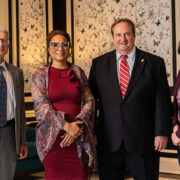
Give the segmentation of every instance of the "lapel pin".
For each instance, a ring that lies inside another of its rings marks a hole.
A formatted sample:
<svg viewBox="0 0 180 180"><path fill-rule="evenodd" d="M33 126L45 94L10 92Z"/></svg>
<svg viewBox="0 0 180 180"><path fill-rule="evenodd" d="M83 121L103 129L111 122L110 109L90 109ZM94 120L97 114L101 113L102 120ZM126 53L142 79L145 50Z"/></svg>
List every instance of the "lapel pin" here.
<svg viewBox="0 0 180 180"><path fill-rule="evenodd" d="M144 59L141 59L142 64L144 61Z"/></svg>

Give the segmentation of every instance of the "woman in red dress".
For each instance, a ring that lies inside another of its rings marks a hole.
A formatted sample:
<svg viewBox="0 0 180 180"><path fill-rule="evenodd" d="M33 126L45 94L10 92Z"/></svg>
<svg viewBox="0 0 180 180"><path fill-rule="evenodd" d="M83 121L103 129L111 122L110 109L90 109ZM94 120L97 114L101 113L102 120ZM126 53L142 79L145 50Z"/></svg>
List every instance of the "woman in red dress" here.
<svg viewBox="0 0 180 180"><path fill-rule="evenodd" d="M68 34L62 31L56 30L50 32L47 39L48 51L52 61L49 66L44 66L34 73L32 80L32 97L34 101L34 106L36 118L39 122L36 128L36 141L37 149L40 159L43 163L45 168L45 180L86 180L90 178L90 173L94 163L94 146L92 128L93 130L94 100L89 89L87 79L83 70L79 67L67 62L67 60L70 55L70 38Z"/></svg>

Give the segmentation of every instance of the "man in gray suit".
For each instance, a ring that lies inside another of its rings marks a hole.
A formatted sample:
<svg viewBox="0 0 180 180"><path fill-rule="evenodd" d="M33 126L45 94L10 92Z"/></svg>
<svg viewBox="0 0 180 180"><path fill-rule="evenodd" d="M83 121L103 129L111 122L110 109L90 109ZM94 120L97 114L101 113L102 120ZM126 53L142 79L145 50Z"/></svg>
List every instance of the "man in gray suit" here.
<svg viewBox="0 0 180 180"><path fill-rule="evenodd" d="M0 27L0 180L12 180L14 175L16 164L16 159L24 159L27 155L28 150L26 144L25 116L24 101L24 85L23 72L18 68L4 61L4 56L8 53L9 45L8 31Z"/></svg>

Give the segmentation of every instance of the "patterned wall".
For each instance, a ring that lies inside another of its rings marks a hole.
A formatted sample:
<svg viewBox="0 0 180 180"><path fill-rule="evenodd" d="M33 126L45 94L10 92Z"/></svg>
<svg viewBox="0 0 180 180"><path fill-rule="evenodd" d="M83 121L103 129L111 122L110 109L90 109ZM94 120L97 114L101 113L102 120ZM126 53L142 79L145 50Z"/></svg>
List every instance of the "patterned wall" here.
<svg viewBox="0 0 180 180"><path fill-rule="evenodd" d="M5 29L9 30L9 21L8 17L9 19L8 14L8 7L9 9L8 5L8 1L6 0L0 0L0 26L5 28ZM5 57L5 59L8 63L9 61L9 55L8 53Z"/></svg>
<svg viewBox="0 0 180 180"><path fill-rule="evenodd" d="M83 68L88 76L93 58L111 50L114 48L110 31L111 24L119 17L127 17L133 20L136 26L136 43L137 47L163 57L165 61L170 84L172 86L172 69L171 46L171 25L170 4L170 0L102 0L74 0L74 33L75 63ZM46 48L46 21L45 0L19 0L19 28L20 68L22 68L24 72L25 84L25 92L30 92L31 86L31 79L32 75L36 69L46 62L47 57Z"/></svg>
<svg viewBox="0 0 180 180"><path fill-rule="evenodd" d="M47 57L46 48L46 13L45 0L19 0L19 40L20 64L20 68L24 71L25 87L25 92L30 92L31 88L31 81L32 75L36 69L46 62L46 55Z"/></svg>
<svg viewBox="0 0 180 180"><path fill-rule="evenodd" d="M166 65L170 86L172 83L172 62L170 46L171 46L171 31L170 0L104 0L74 0L75 30L75 41L74 45L75 49L75 64L79 65L85 70L88 75L91 64L93 58L111 50L114 49L111 35L110 30L111 25L117 18L124 17L130 18L135 23L136 27L136 46L144 50L160 56L164 58Z"/></svg>

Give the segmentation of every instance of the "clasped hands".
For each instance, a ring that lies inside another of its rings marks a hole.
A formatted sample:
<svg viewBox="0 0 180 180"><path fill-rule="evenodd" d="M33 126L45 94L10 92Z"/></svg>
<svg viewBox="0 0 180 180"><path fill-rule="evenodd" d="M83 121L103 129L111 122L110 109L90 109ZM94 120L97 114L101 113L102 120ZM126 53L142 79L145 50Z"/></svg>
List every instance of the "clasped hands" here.
<svg viewBox="0 0 180 180"><path fill-rule="evenodd" d="M66 147L71 145L74 141L76 139L83 133L83 127L78 126L83 124L83 122L81 121L77 121L70 123L66 121L66 123L65 123L63 128L66 132L62 137L63 139L60 144L61 147Z"/></svg>

